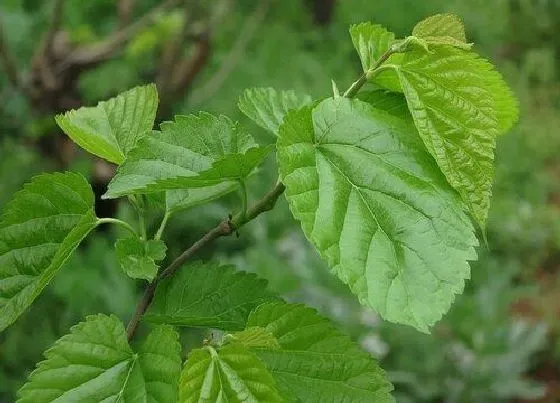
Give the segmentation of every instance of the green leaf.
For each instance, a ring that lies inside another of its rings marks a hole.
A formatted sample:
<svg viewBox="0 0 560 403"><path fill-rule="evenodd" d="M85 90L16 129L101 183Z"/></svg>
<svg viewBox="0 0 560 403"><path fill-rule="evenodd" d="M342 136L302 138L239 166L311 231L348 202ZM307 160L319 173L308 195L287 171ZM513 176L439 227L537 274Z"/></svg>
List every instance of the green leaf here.
<svg viewBox="0 0 560 403"><path fill-rule="evenodd" d="M97 224L93 209L94 198L90 185L81 175L72 173L55 173L36 176L18 192L6 207L0 225L0 332L15 321L35 299L47 285L82 240Z"/></svg>
<svg viewBox="0 0 560 403"><path fill-rule="evenodd" d="M288 111L299 108L312 102L311 96L303 94L299 94L292 90L284 91L277 91L272 88L252 88L244 91L240 97L238 103L239 109L248 117L261 127L277 135L278 129Z"/></svg>
<svg viewBox="0 0 560 403"><path fill-rule="evenodd" d="M250 327L242 331L227 335L226 334L225 340L242 345L247 348L264 348L272 350L279 349L280 345L273 334L262 327L258 326Z"/></svg>
<svg viewBox="0 0 560 403"><path fill-rule="evenodd" d="M149 321L159 323L168 323L181 326L210 327L226 330L242 330L245 326L246 320L251 310L258 305L264 302L276 298L266 288L266 281L259 279L253 274L238 271L232 266L220 266L214 263L206 263L196 262L181 268L173 277L164 279L157 287L153 302L143 318Z"/></svg>
<svg viewBox="0 0 560 403"><path fill-rule="evenodd" d="M458 42L467 43L464 26L462 20L457 15L444 13L442 14L437 14L429 17L419 22L414 28L411 35L421 38L426 38L445 37L453 39Z"/></svg>
<svg viewBox="0 0 560 403"><path fill-rule="evenodd" d="M252 353L242 346L230 344L223 347L218 351L210 346L194 350L190 353L185 367L182 372L179 387L179 402L184 403L213 402L230 402L234 403L247 402L283 402L276 389L274 380L261 361Z"/></svg>
<svg viewBox="0 0 560 403"><path fill-rule="evenodd" d="M411 325L425 332L448 310L456 293L462 292L465 279L469 277L468 261L476 257L473 247L478 244L470 221L456 192L451 188L409 124L361 101L339 98L325 100L314 109L306 108L289 114L280 129L277 147L280 176L286 187L286 197L294 217L300 221L304 232L337 276L347 283L363 304L373 308L389 321Z"/></svg>
<svg viewBox="0 0 560 403"><path fill-rule="evenodd" d="M381 90L360 91L355 98L360 100L369 104L374 108L384 110L392 115L412 123L412 117L409 111L405 98L403 94Z"/></svg>
<svg viewBox="0 0 560 403"><path fill-rule="evenodd" d="M120 164L124 161L127 154L136 144L139 139L150 132L153 126L158 103L157 89L153 83L146 86L136 87L109 100L100 102L96 107L83 107L77 110L71 110L62 115L57 115L55 119L60 128L78 145L89 152L116 164Z"/></svg>
<svg viewBox="0 0 560 403"><path fill-rule="evenodd" d="M378 60L389 48L391 44L395 39L395 35L380 25L377 25L366 22L356 25L352 25L349 30L353 44L360 58L363 70L365 72L373 68Z"/></svg>
<svg viewBox="0 0 560 403"><path fill-rule="evenodd" d="M73 327L68 335L63 336L45 354L46 359L40 363L30 376L28 381L19 392L19 402L39 403L56 401L75 402L127 401L136 402L158 401L171 402L177 399L177 386L181 369L180 347L177 334L171 326L160 326L152 331L136 353L129 346L124 327L118 318L99 314L87 317L85 321Z"/></svg>
<svg viewBox="0 0 560 403"><path fill-rule="evenodd" d="M158 270L158 266L155 261L163 260L167 249L163 241L159 240L150 240L146 241L133 237L122 239L117 240L115 247L117 259L122 269L129 277L143 279L150 281L156 276Z"/></svg>
<svg viewBox="0 0 560 403"><path fill-rule="evenodd" d="M137 147L128 155L127 159L119 168L116 175L110 183L104 198L113 198L133 193L148 193L174 189L205 188L203 199L209 200L235 190L241 180L262 162L270 150L270 147L259 147L247 132L225 116L216 117L206 112L198 115L176 116L175 121L162 123L161 132L157 132L140 140Z"/></svg>
<svg viewBox="0 0 560 403"><path fill-rule="evenodd" d="M488 62L473 53L446 46L433 46L434 53L415 51L406 54L402 64L396 67L409 107L417 128L425 145L436 161L449 182L460 194L480 226L484 229L489 207L494 170L493 162L496 137L504 128L510 125L512 114L510 108L503 105L514 105L515 102L500 76Z"/></svg>
<svg viewBox="0 0 560 403"><path fill-rule="evenodd" d="M300 305L279 302L262 304L249 317L248 326L260 326L273 334L280 345L280 349L260 348L252 349L261 359L276 381L280 392L283 396L290 397L290 401L299 402L394 402L391 394L392 386L387 380L384 372L372 356L363 350L346 335L341 332L326 319L322 317L313 309Z"/></svg>

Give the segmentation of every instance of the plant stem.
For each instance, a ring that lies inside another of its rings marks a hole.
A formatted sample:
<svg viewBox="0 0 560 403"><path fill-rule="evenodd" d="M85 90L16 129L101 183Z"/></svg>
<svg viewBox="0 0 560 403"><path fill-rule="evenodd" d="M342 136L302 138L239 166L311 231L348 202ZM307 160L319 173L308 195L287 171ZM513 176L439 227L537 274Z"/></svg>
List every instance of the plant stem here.
<svg viewBox="0 0 560 403"><path fill-rule="evenodd" d="M99 225L108 223L122 226L132 233L134 236L138 237L138 233L136 231L131 225L124 221L117 219L107 217L109 218L99 218L97 221L97 225Z"/></svg>
<svg viewBox="0 0 560 403"><path fill-rule="evenodd" d="M162 235L164 231L171 214L169 211L166 211L162 220L160 226L157 231L154 237L154 240L160 240Z"/></svg>
<svg viewBox="0 0 560 403"><path fill-rule="evenodd" d="M247 210L245 214L241 212L231 219L225 219L216 226L210 230L191 246L187 249L157 276L147 287L143 295L137 305L135 312L127 326L127 335L129 342L133 338L141 318L149 306L154 295L157 285L162 279L174 275L179 269L186 262L202 249L217 239L224 236L228 236L247 223L251 221L263 213L272 209L280 196L284 192L285 187L282 183L278 181L275 187L262 197L257 203Z"/></svg>
<svg viewBox="0 0 560 403"><path fill-rule="evenodd" d="M248 202L247 191L245 183L243 180L239 180L240 188L240 199L241 203L240 214L244 216L247 214Z"/></svg>
<svg viewBox="0 0 560 403"><path fill-rule="evenodd" d="M380 72L379 68L389 57L395 53L403 52L400 48L390 47L386 52L381 55L374 65L360 76L360 78L356 81L348 88L343 95L344 97L351 98L356 95L359 90L368 80L372 78Z"/></svg>

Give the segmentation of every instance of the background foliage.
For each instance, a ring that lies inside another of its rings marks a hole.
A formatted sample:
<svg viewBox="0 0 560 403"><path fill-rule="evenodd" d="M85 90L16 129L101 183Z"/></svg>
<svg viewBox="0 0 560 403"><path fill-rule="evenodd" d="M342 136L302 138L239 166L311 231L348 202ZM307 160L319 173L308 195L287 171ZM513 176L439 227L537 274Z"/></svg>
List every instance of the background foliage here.
<svg viewBox="0 0 560 403"><path fill-rule="evenodd" d="M360 74L360 64L347 33L348 24L369 20L383 25L402 37L417 20L441 11L457 13L464 19L470 41L475 42L477 51L494 61L521 101L521 120L511 133L498 139L494 192L488 225L488 248L482 247L465 294L458 297L451 311L427 336L411 328L387 323L360 306L344 285L333 277L303 237L285 203L242 230L240 237L220 240L213 252L225 263L234 263L241 269L255 271L270 282L270 287L292 301L307 303L332 318L381 361L395 385L398 402L488 402L560 399L560 345L558 341L560 294L560 128L560 38L560 4L555 0L400 0L396 1L340 0L295 0L248 2L227 0L211 2L189 1L186 5L156 14L153 23L137 31L105 61L80 72L75 87L62 88L82 104L91 105L135 85L156 80L171 39L187 30L188 38L178 52L179 60L201 65L186 84L161 88L163 111L158 120L167 120L175 113L188 113L200 110L224 114L245 124L261 144L273 143L272 136L243 117L236 107L238 97L245 87L264 86L299 90L315 97L328 96L331 78L344 89ZM112 313L127 320L144 283L130 281L120 269L112 248L119 229L102 228L88 238L32 308L0 337L0 402L9 402L48 346L87 314ZM33 173L71 168L87 176L101 195L112 168L69 146L54 125L53 113L61 111L62 105L32 102L2 71L0 83L0 209ZM32 73L37 63L37 50L49 29L54 1L4 0L0 6L3 49L9 49L17 71ZM117 12L114 0L66 2L59 27L72 47L94 44L112 34L126 16ZM171 256L176 255L206 230L228 214L236 203L233 195L213 204L175 215L165 238ZM134 214L128 205L97 201L98 216L128 217ZM249 196L259 196L271 185L275 169L265 170L249 182ZM120 1L134 5L129 20L138 20L160 2L153 0ZM184 351L199 347L200 332L193 330L181 334Z"/></svg>

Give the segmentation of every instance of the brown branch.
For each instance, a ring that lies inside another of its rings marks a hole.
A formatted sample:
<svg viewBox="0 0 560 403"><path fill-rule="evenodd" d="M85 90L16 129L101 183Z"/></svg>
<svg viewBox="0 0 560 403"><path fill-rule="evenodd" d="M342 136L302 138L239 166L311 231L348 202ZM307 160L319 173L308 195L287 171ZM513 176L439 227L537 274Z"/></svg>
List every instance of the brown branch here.
<svg viewBox="0 0 560 403"><path fill-rule="evenodd" d="M115 53L122 49L125 44L140 31L146 27L154 23L160 13L176 5L180 0L168 0L155 7L141 18L118 31L102 42L97 44L83 47L77 49L70 54L64 66L71 65L88 66L97 64L108 59Z"/></svg>
<svg viewBox="0 0 560 403"><path fill-rule="evenodd" d="M130 22L135 5L135 0L119 0L117 7L118 7L118 29L121 30L125 28Z"/></svg>
<svg viewBox="0 0 560 403"><path fill-rule="evenodd" d="M51 22L48 30L45 37L44 47L45 51L49 52L51 47L53 43L54 38L61 25L63 12L64 8L64 0L55 0L51 17Z"/></svg>
<svg viewBox="0 0 560 403"><path fill-rule="evenodd" d="M249 17L227 56L214 76L203 86L192 93L190 100L191 104L199 104L210 98L217 93L230 74L231 74L243 56L247 47L254 36L258 28L264 20L271 4L273 0L262 0L259 4L253 14Z"/></svg>
<svg viewBox="0 0 560 403"><path fill-rule="evenodd" d="M160 281L165 278L173 275L180 269L183 264L189 260L202 249L220 237L231 235L240 228L257 217L261 214L272 209L280 196L285 191L285 186L279 181L274 188L270 191L244 214L240 213L232 219L225 219L209 231L178 257L153 280L147 287L143 295L138 303L134 314L127 326L127 335L129 342L133 338L141 318L149 306L153 298L157 286Z"/></svg>

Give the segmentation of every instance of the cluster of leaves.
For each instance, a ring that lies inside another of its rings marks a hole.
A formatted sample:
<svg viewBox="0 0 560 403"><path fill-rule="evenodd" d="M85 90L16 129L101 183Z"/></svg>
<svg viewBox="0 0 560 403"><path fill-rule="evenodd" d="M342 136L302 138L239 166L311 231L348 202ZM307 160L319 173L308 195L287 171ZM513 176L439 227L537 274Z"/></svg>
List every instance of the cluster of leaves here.
<svg viewBox="0 0 560 403"><path fill-rule="evenodd" d="M55 120L65 133L86 151L119 165L104 198L128 197L140 216L139 231L126 222L95 217L91 187L81 175L66 172L36 176L7 206L0 225L0 331L10 325L29 307L88 233L100 223L117 223L127 228L133 236L117 240L116 251L121 268L130 277L148 280L157 291L143 319L157 325L138 348L130 346L124 326L115 316L92 315L55 343L20 392L21 401L110 399L181 401L219 400L294 401L391 401L391 386L375 360L312 309L283 302L252 275L212 263L187 265L172 276L155 263L165 258L166 245L160 239L171 216L178 211L239 191L241 211L227 224L231 232L271 207L284 188L292 214L300 221L304 233L337 276L356 294L361 303L376 310L386 320L409 325L425 333L449 308L456 294L462 292L478 243L469 214L484 232L490 199L496 137L510 129L517 117L517 104L501 76L466 43L463 25L456 16L439 14L418 23L410 36L400 40L381 26L366 23L350 27L350 33L365 72L341 97L334 84L334 96L320 101L291 91L248 89L239 100L239 108L256 123L277 136L276 150L280 182L254 212L247 209L246 181L275 147L259 145L242 126L226 117L204 113L178 117L152 131L159 97L154 85L138 87L95 106L68 112ZM172 325L217 328L227 333L218 340L206 340L203 348L192 350L182 371L178 336ZM158 231L147 234L143 213L148 198L158 200L164 215ZM368 80L375 90L357 93Z"/></svg>

